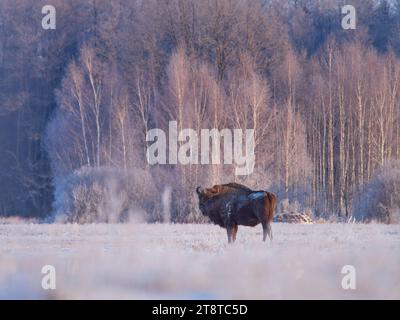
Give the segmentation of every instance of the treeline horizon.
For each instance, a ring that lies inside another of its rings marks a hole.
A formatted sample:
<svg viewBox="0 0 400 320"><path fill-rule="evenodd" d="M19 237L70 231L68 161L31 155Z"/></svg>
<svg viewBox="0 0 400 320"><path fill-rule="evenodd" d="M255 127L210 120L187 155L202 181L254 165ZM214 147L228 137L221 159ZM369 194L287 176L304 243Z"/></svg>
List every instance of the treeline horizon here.
<svg viewBox="0 0 400 320"><path fill-rule="evenodd" d="M51 1L57 12L57 30L43 30L41 9L46 1L6 0L0 3L0 191L0 216L14 215L43 218L52 214L64 214L79 222L120 221L131 211L146 212L149 221L163 221L166 200L171 201L171 220L179 222L202 221L195 195L195 187L236 181L255 189L267 189L277 194L280 211L310 212L317 217L349 217L354 215L354 204L376 173L387 164L400 158L400 1L355 0L350 3L336 0L316 1L221 0L77 1ZM191 128L199 133L201 129L255 129L255 168L251 176L234 175L235 165L168 165L150 166L146 159L146 133L153 128L168 130L168 121L177 121L178 129ZM351 3L357 10L356 30L343 30L341 7Z"/></svg>

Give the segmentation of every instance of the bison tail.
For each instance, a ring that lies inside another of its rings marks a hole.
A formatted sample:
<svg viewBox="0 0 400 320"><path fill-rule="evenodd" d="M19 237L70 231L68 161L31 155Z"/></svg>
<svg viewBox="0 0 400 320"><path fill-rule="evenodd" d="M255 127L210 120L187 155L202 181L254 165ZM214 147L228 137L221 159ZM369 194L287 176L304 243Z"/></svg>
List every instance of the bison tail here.
<svg viewBox="0 0 400 320"><path fill-rule="evenodd" d="M268 192L266 192L266 193L268 200L268 205L269 203L268 210L268 223L270 223L273 219L275 209L277 200L275 194Z"/></svg>
<svg viewBox="0 0 400 320"><path fill-rule="evenodd" d="M267 192L265 192L266 196L265 198L266 202L266 208L265 208L267 212L266 211L267 216L266 231L271 241L273 240L273 236L272 232L271 223L273 219L275 209L276 205L276 197L273 193Z"/></svg>

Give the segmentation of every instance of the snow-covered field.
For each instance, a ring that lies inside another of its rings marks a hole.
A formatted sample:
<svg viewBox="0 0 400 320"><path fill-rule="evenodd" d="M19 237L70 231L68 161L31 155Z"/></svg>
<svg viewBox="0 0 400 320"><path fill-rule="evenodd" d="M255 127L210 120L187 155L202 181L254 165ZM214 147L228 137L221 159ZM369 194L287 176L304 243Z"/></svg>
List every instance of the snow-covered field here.
<svg viewBox="0 0 400 320"><path fill-rule="evenodd" d="M146 299L279 299L283 298L316 299L400 298L400 226L345 224L292 225L273 223L274 241L262 243L261 226L254 228L239 227L237 243L228 246L225 230L212 225L124 224L72 225L29 224L0 224L0 299L24 298L83 299L99 298ZM53 265L56 270L56 290L43 290L41 286L42 277L41 270L44 265ZM341 283L344 276L341 272L343 265L354 265L356 272L356 290L343 290Z"/></svg>

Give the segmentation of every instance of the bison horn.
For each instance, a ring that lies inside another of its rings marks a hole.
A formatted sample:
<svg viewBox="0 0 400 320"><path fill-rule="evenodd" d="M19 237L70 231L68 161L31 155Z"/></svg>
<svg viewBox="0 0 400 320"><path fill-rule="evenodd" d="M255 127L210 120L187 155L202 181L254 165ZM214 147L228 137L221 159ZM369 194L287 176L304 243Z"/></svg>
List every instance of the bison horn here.
<svg viewBox="0 0 400 320"><path fill-rule="evenodd" d="M204 190L200 187L197 187L196 190L197 194L201 194L203 191Z"/></svg>

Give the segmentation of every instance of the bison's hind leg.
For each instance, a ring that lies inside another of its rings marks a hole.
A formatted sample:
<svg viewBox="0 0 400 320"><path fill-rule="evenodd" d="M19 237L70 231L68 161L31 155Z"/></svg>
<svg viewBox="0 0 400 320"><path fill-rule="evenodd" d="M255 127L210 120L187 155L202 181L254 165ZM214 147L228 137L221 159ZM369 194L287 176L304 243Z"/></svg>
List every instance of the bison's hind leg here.
<svg viewBox="0 0 400 320"><path fill-rule="evenodd" d="M267 223L267 229L268 235L271 241L273 240L273 236L271 224L269 223Z"/></svg>
<svg viewBox="0 0 400 320"><path fill-rule="evenodd" d="M263 241L266 242L267 234L272 242L272 240L273 238L271 224L268 222L264 221L263 223L262 221L263 233Z"/></svg>

